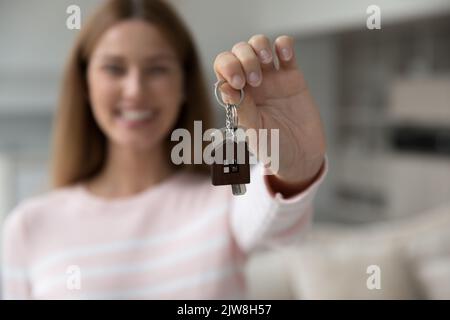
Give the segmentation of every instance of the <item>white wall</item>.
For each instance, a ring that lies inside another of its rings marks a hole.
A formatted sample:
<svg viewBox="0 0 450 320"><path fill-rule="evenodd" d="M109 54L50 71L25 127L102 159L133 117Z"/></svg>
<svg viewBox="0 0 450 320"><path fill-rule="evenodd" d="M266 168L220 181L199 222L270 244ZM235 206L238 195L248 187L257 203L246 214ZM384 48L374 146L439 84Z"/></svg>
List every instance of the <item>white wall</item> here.
<svg viewBox="0 0 450 320"><path fill-rule="evenodd" d="M380 7L382 24L402 21L408 19L439 15L450 11L450 1L446 0L344 0L337 1L323 0L317 0L313 1L303 0L263 1L253 0L256 6L262 6L261 13L258 17L258 27L277 32L282 31L295 33L300 36L322 33L336 32L351 28L365 28L367 16L366 10L369 5L376 5Z"/></svg>
<svg viewBox="0 0 450 320"><path fill-rule="evenodd" d="M82 20L86 18L99 1L91 0L17 0L2 2L0 13L0 42L2 46L0 53L0 115L4 112L26 113L40 112L54 109L60 73L69 49L77 31L67 30L65 26L67 5L76 4L82 8ZM212 64L215 56L221 51L230 49L233 44L241 40L247 40L252 34L263 33L272 37L284 33L299 37L351 28L365 28L366 12L367 5L374 3L369 0L352 0L338 1L318 0L314 1L300 0L248 0L244 1L232 0L171 0L185 19L198 43L203 58L204 66L212 79ZM406 19L450 12L450 0L380 0L376 2L380 7L382 14L382 23Z"/></svg>
<svg viewBox="0 0 450 320"><path fill-rule="evenodd" d="M77 0L73 1L69 0L18 0L14 1L3 1L0 13L0 41L1 45L0 56L0 114L33 114L52 111L55 106L61 71L69 50L77 31L68 30L65 25L67 16L66 11L68 5L78 3L83 9L83 13L88 11L99 1Z"/></svg>

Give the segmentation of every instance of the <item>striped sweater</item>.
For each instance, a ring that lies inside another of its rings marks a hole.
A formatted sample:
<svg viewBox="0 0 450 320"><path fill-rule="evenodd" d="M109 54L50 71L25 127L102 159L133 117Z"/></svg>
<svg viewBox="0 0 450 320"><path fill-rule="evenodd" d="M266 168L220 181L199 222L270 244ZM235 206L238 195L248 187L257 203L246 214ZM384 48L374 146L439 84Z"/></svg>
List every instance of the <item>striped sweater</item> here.
<svg viewBox="0 0 450 320"><path fill-rule="evenodd" d="M212 187L209 180L186 172L178 172L159 184L130 197L107 200L93 195L81 184L59 189L27 200L18 205L7 218L3 226L2 247L2 296L6 299L239 299L245 298L246 286L243 268L248 254L258 249L293 243L301 238L312 217L314 196L326 173L326 167L316 181L305 191L288 199L284 199L281 194L272 192L262 167L258 165L251 170L252 183L247 186L247 194L234 198L230 186Z"/></svg>

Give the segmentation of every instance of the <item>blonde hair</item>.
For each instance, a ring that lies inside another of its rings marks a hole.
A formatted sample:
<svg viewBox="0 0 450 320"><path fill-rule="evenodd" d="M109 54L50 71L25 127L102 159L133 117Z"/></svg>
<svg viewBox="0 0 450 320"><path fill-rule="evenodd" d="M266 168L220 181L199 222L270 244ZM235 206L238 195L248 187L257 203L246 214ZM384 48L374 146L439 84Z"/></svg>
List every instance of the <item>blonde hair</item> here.
<svg viewBox="0 0 450 320"><path fill-rule="evenodd" d="M212 122L208 97L197 52L191 36L183 23L172 8L166 2L159 0L109 0L99 7L83 27L76 41L67 63L64 75L57 112L54 122L52 148L51 186L55 188L66 186L90 179L99 173L105 164L107 153L107 138L95 121L89 101L86 72L90 57L97 43L104 32L113 25L121 21L133 18L142 19L158 27L172 45L180 60L184 72L186 99L180 110L179 118L173 128L184 128L190 131L192 137L194 130L194 120L201 120L204 129L212 128ZM189 170L205 173L208 169L205 164L197 165L184 165L177 167ZM165 142L168 161L170 161L170 151L175 142L170 142L170 134Z"/></svg>

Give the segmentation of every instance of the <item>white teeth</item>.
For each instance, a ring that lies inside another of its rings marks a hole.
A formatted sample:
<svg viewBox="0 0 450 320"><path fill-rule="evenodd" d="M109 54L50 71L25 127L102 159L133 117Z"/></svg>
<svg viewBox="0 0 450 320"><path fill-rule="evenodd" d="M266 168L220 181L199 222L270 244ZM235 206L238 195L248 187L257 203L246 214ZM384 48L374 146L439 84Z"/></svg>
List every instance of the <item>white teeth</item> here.
<svg viewBox="0 0 450 320"><path fill-rule="evenodd" d="M121 112L121 116L125 119L131 121L135 121L144 120L148 119L152 117L154 113L150 110L141 111L133 110L124 110Z"/></svg>

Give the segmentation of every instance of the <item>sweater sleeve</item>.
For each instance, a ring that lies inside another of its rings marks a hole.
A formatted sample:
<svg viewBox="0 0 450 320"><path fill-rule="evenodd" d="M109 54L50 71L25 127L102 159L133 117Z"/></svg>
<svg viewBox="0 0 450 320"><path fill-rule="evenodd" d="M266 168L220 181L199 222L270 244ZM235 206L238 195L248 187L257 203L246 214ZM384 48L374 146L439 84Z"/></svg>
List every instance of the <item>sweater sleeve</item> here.
<svg viewBox="0 0 450 320"><path fill-rule="evenodd" d="M313 213L313 204L315 196L320 185L326 176L328 169L328 161L326 158L321 172L316 180L304 191L292 197L285 199L280 193L272 194L267 177L264 173L264 167L259 164L252 168L251 177L251 183L247 185L247 192L244 196L233 197L231 206L230 223L233 235L238 245L245 253L256 249L271 248L286 245L291 245L303 239L305 232L311 224Z"/></svg>
<svg viewBox="0 0 450 320"><path fill-rule="evenodd" d="M21 206L20 206L8 215L2 226L1 257L1 288L2 286L1 294L3 299L13 299L15 300L30 299L31 295L27 272L27 260L26 229L24 223L24 213Z"/></svg>

